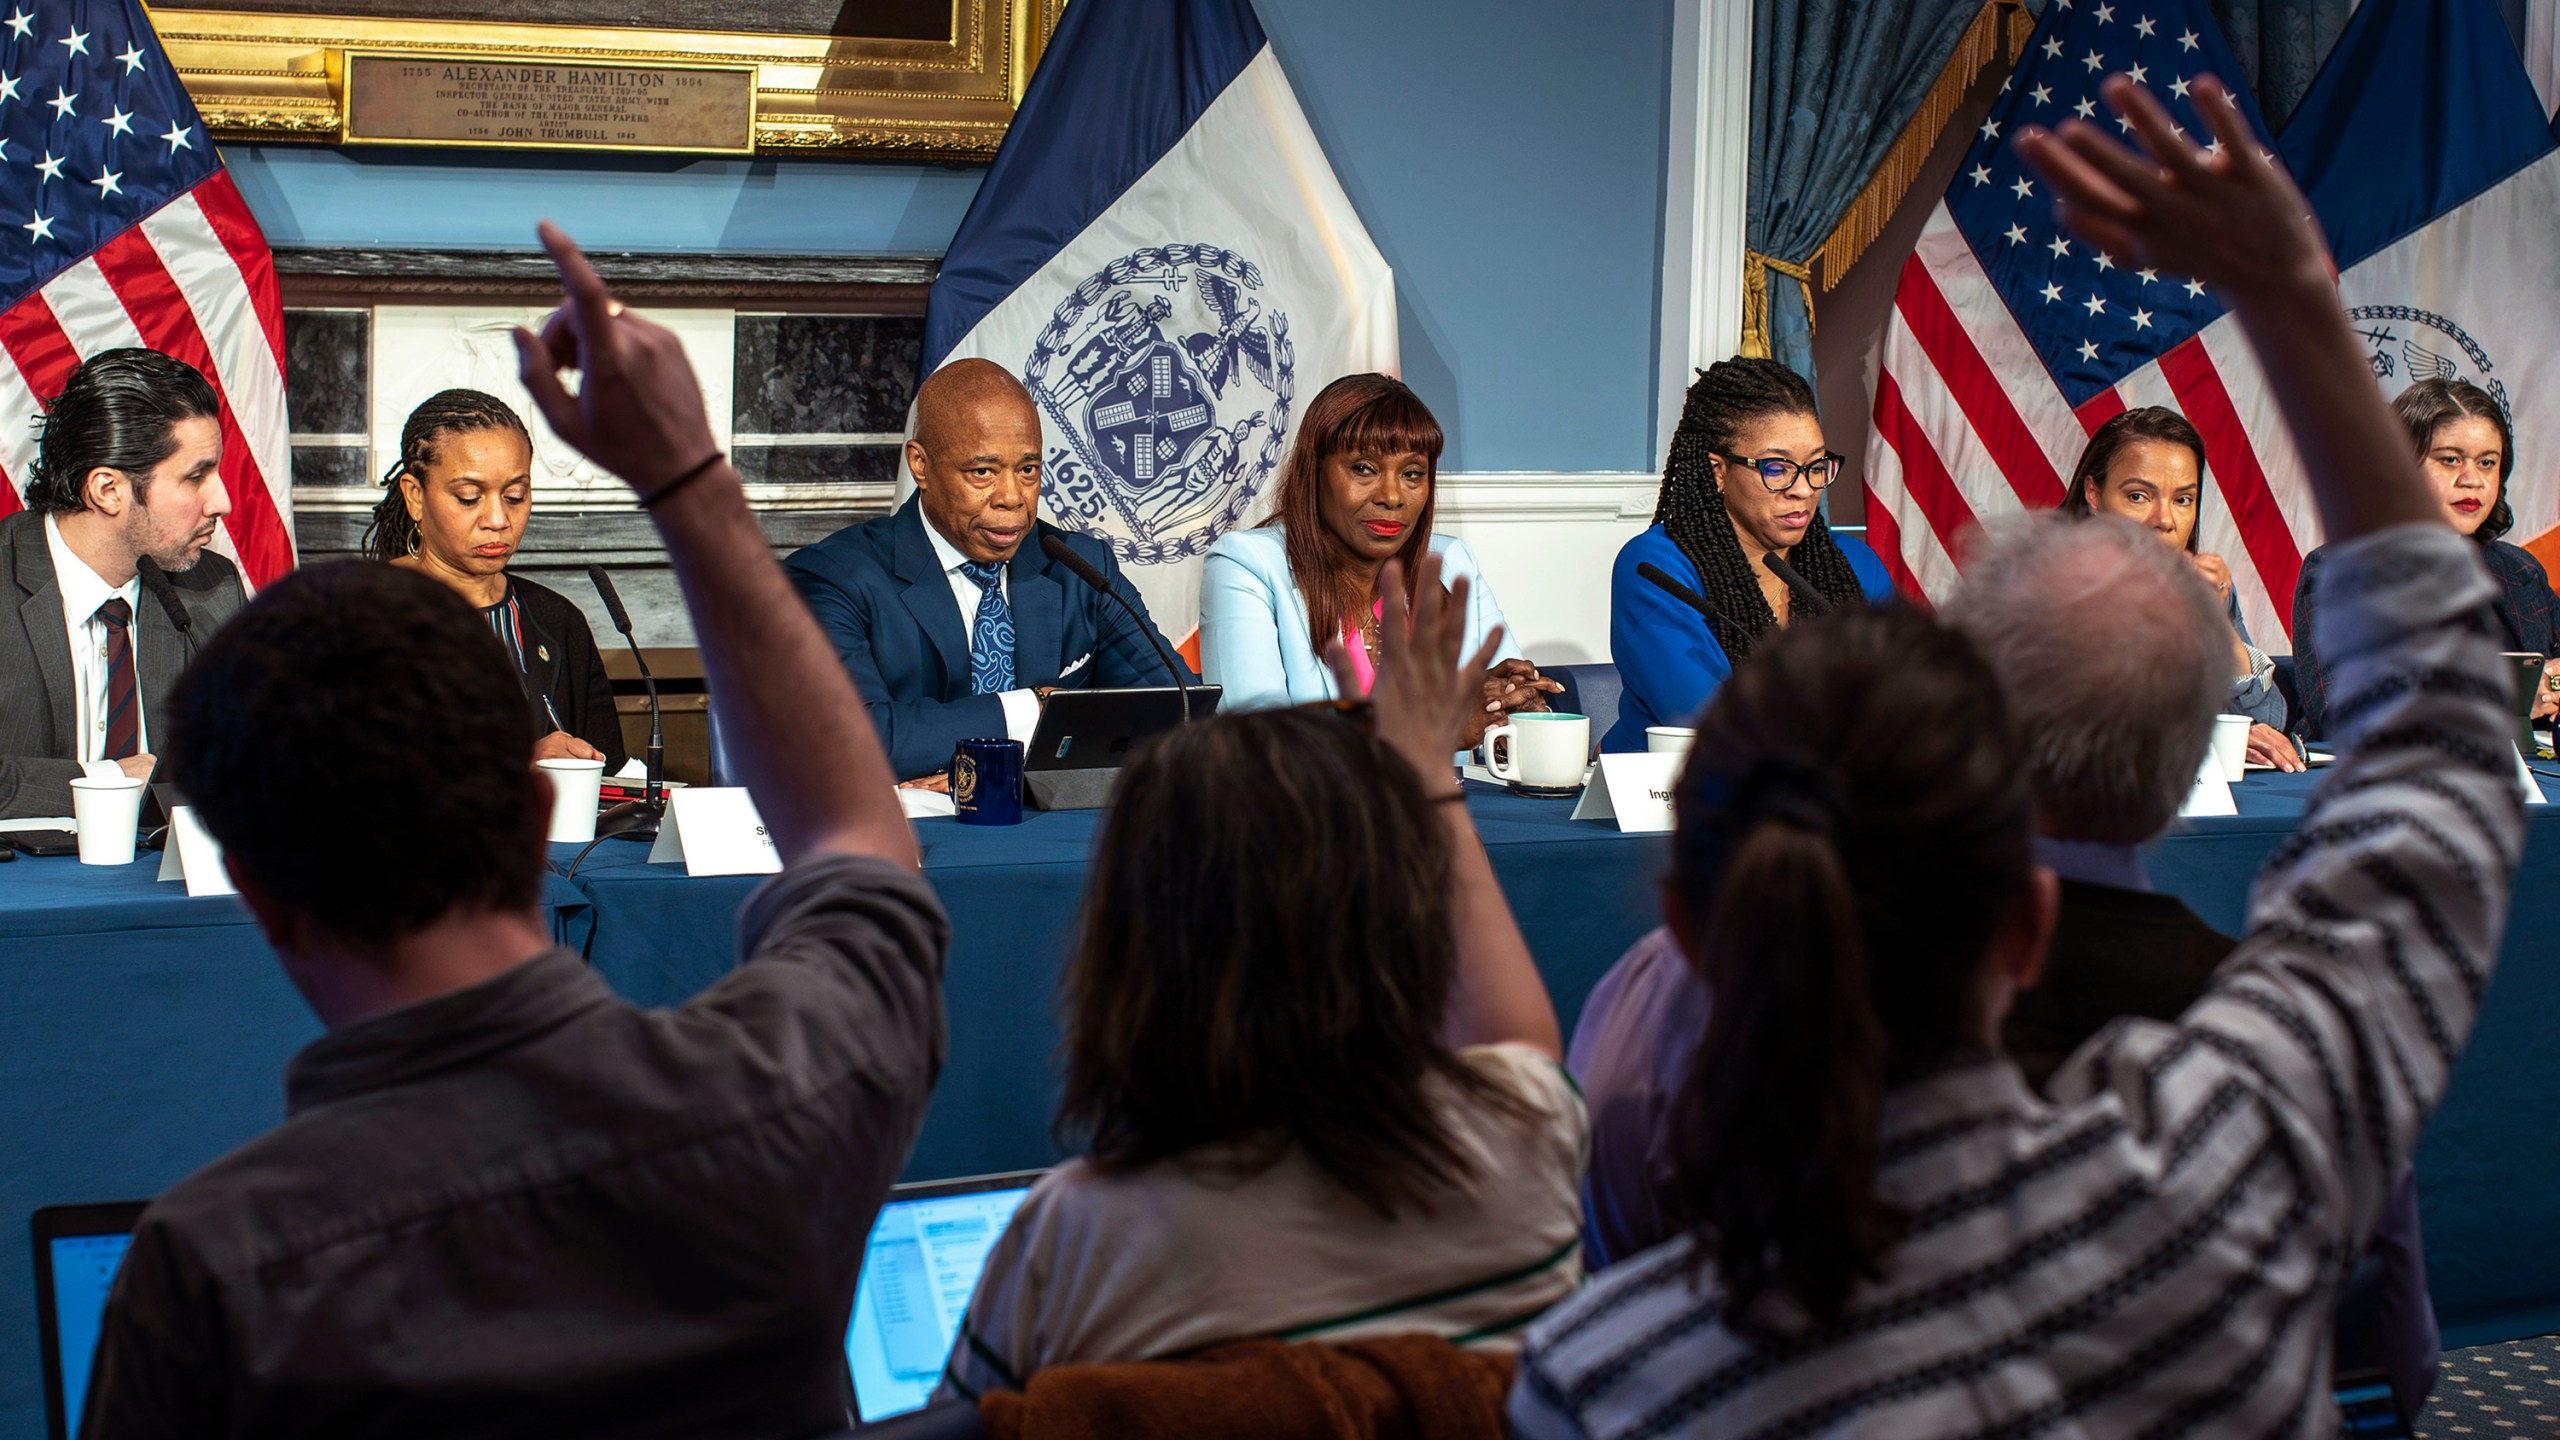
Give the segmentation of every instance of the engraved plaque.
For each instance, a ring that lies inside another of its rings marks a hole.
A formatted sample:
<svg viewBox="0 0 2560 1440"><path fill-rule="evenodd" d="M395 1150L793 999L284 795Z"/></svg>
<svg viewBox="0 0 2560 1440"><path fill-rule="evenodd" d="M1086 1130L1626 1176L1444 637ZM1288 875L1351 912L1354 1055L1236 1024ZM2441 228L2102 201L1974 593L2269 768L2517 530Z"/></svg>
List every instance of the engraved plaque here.
<svg viewBox="0 0 2560 1440"><path fill-rule="evenodd" d="M753 153L757 68L564 64L548 60L347 53L345 60L344 143Z"/></svg>

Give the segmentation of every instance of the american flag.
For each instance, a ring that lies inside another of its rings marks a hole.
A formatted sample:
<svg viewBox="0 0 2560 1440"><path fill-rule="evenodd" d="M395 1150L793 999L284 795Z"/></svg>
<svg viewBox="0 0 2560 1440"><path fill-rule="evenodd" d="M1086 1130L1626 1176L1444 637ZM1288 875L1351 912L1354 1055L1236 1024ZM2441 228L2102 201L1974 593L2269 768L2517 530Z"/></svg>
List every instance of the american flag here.
<svg viewBox="0 0 2560 1440"><path fill-rule="evenodd" d="M268 582L293 566L281 305L270 253L141 7L132 0L0 0L0 230L0 406L0 516L18 510L36 448L35 418L86 355L116 347L145 346L192 364L211 381L222 401L223 476L233 507L214 546L235 558L252 587Z"/></svg>
<svg viewBox="0 0 2560 1440"><path fill-rule="evenodd" d="M2166 405L2184 414L2205 437L2208 475L2199 545L2228 559L2252 632L2271 649L2290 628L2291 600L2311 517L2289 440L2271 424L2253 434L2240 417L2261 414L2262 378L2224 307L2200 284L2123 265L2056 225L2048 189L2025 169L2011 143L2019 128L2080 118L2124 130L2097 93L2106 76L2121 72L2156 92L2186 135L2209 138L2189 90L2197 76L2240 74L2204 6L2175 0L2053 0L1902 273L1881 356L1866 477L1869 537L1904 591L1935 601L1953 585L1960 535L1980 517L2059 505L2089 432L2130 406ZM2266 134L2252 101L2237 98L2254 134Z"/></svg>

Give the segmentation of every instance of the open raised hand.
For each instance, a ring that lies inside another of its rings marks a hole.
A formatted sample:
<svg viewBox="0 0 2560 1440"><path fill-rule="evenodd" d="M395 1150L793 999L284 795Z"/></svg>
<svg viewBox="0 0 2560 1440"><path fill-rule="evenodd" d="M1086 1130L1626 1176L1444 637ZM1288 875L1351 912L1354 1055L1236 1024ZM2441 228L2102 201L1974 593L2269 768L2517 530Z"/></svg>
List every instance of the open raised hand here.
<svg viewBox="0 0 2560 1440"><path fill-rule="evenodd" d="M1483 702L1486 671L1503 635L1497 626L1473 655L1461 662L1470 582L1462 575L1447 590L1440 585L1441 556L1427 553L1418 564L1418 598L1408 605L1399 562L1390 560L1377 582L1384 608L1380 632L1380 652L1369 697L1374 710L1376 734L1405 758L1427 782L1449 775L1451 755L1463 746L1470 722ZM1358 695L1358 681L1343 645L1337 639L1327 650L1340 696Z"/></svg>
<svg viewBox="0 0 2560 1440"><path fill-rule="evenodd" d="M2130 125L2141 149L2127 148L2087 121L2071 120L2058 133L2031 126L2015 142L2022 157L2057 193L2056 218L2122 263L2187 275L2227 292L2315 277L2325 284L2332 272L2327 249L2306 201L2288 175L2261 147L2228 87L2209 75L2193 82L2192 97L2214 136L2204 149L2179 135L2168 112L2151 93L2120 74L2107 79L2101 91L2109 106Z"/></svg>

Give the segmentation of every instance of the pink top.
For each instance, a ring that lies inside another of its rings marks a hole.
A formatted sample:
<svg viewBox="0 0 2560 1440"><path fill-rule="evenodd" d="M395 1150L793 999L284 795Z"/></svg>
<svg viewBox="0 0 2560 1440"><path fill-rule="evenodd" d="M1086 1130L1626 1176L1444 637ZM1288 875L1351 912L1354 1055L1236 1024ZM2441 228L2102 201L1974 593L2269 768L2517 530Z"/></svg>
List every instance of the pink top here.
<svg viewBox="0 0 2560 1440"><path fill-rule="evenodd" d="M1363 697L1374 687L1374 666L1364 639L1362 627L1346 616L1341 625L1342 640L1360 687L1360 693ZM1379 600L1373 607L1373 614L1383 620L1383 601Z"/></svg>

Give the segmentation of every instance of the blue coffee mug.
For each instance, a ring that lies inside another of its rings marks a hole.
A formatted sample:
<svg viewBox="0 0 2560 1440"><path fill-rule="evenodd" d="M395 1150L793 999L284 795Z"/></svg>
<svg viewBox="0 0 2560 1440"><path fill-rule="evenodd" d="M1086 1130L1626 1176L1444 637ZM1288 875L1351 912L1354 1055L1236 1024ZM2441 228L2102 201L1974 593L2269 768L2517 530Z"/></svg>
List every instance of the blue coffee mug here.
<svg viewBox="0 0 2560 1440"><path fill-rule="evenodd" d="M1020 823L1024 815L1022 806L1024 747L1012 739L982 738L958 741L949 769L949 782L957 819L963 824L1008 825Z"/></svg>

